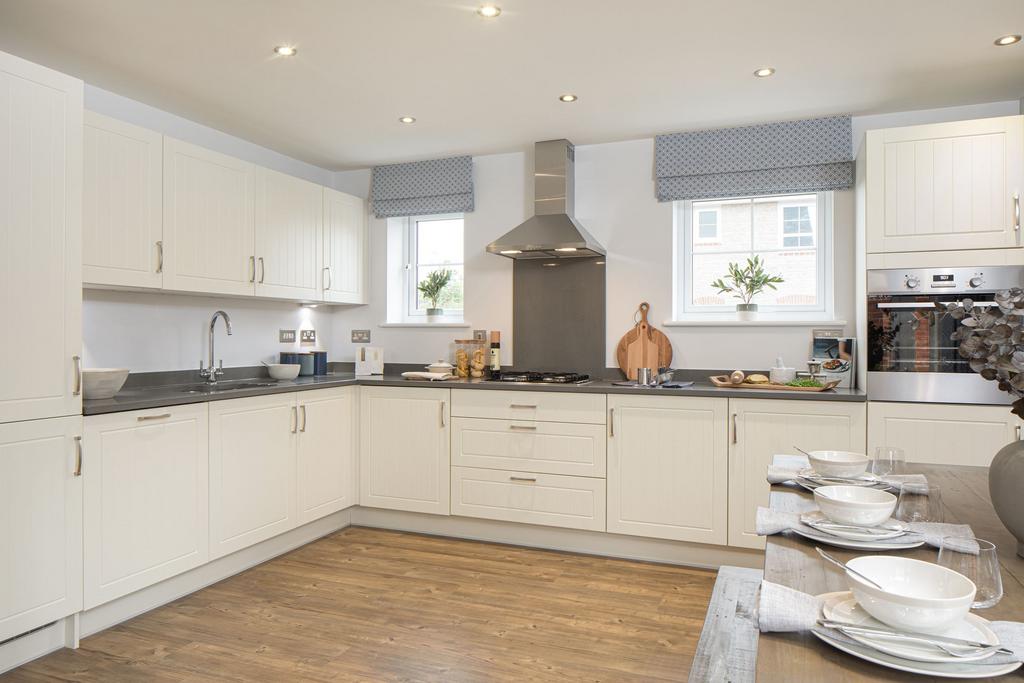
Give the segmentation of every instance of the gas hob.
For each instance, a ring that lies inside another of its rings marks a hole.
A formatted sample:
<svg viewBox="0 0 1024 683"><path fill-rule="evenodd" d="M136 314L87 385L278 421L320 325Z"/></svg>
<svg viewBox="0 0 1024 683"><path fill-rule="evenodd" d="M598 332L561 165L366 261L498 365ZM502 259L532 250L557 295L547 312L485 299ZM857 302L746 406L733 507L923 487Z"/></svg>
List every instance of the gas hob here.
<svg viewBox="0 0 1024 683"><path fill-rule="evenodd" d="M525 371L505 371L490 378L490 381L523 384L568 384L579 385L591 382L589 375L572 372L547 372Z"/></svg>

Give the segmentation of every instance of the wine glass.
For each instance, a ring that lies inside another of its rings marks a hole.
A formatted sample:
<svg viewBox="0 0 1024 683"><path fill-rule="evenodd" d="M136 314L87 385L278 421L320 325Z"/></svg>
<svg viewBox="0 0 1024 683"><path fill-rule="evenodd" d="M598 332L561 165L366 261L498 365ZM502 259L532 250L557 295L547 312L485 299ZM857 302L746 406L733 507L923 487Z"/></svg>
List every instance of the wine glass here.
<svg viewBox="0 0 1024 683"><path fill-rule="evenodd" d="M903 449L897 447L883 446L878 446L874 452L874 457L870 464L870 472L875 475L882 477L892 475L899 475L905 473L905 453Z"/></svg>
<svg viewBox="0 0 1024 683"><path fill-rule="evenodd" d="M909 523L916 522L943 522L943 510L941 494L941 487L932 484L913 482L908 482L901 485L894 517L898 520Z"/></svg>
<svg viewBox="0 0 1024 683"><path fill-rule="evenodd" d="M1000 601L1003 595L1003 588L1000 570L1000 565L995 545L988 541L977 539L978 554L963 552L965 539L957 537L944 537L941 541L937 564L962 574L973 581L977 588L972 608L977 609L992 607Z"/></svg>

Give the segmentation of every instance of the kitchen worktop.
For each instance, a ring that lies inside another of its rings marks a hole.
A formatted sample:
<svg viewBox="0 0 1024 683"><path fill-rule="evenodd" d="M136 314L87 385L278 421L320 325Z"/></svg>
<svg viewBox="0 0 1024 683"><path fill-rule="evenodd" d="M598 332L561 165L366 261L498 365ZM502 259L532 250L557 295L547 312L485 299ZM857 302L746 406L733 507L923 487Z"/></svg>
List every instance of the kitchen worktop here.
<svg viewBox="0 0 1024 683"><path fill-rule="evenodd" d="M354 385L436 387L461 389L616 394L641 394L679 396L864 402L867 395L861 390L835 389L824 392L798 392L794 391L716 387L708 382L695 382L692 386L675 389L665 388L642 388L616 385L617 380L595 380L582 385L564 384L528 384L458 379L432 382L405 379L398 375L358 377L348 372L338 372L325 375L275 381L264 376L220 381L217 392L197 391L189 392L185 389L202 383L137 385L125 387L112 399L83 400L83 415L93 415L247 397ZM265 385L233 388L238 385L253 383Z"/></svg>

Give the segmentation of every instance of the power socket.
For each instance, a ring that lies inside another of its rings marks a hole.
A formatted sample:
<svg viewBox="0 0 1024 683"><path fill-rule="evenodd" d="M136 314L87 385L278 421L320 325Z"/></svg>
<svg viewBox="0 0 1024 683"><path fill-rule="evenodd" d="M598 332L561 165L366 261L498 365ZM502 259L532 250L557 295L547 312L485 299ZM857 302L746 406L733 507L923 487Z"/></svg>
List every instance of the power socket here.
<svg viewBox="0 0 1024 683"><path fill-rule="evenodd" d="M300 330L300 343L316 343L316 334L315 330Z"/></svg>
<svg viewBox="0 0 1024 683"><path fill-rule="evenodd" d="M371 340L371 331L368 329L353 329L351 332L351 343L369 343Z"/></svg>

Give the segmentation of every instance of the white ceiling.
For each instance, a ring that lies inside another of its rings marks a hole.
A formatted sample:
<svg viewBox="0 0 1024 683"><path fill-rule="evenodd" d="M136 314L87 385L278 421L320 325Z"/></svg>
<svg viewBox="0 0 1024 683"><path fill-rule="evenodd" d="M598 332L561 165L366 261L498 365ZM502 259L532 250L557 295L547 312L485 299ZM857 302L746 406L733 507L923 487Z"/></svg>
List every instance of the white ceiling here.
<svg viewBox="0 0 1024 683"><path fill-rule="evenodd" d="M479 18L473 0L0 0L0 49L81 77L94 84L332 170L454 154L519 150L536 140L567 137L580 144L641 137L663 132L837 113L861 114L1011 99L1024 96L1024 44L995 48L995 37L1024 31L1024 0L771 0L498 0L504 11L497 20ZM296 44L299 56L288 59L271 54L273 45ZM778 69L774 77L756 80L750 72L765 65ZM556 99L564 91L578 94L579 102L564 105ZM397 123L406 114L417 117L414 126Z"/></svg>

